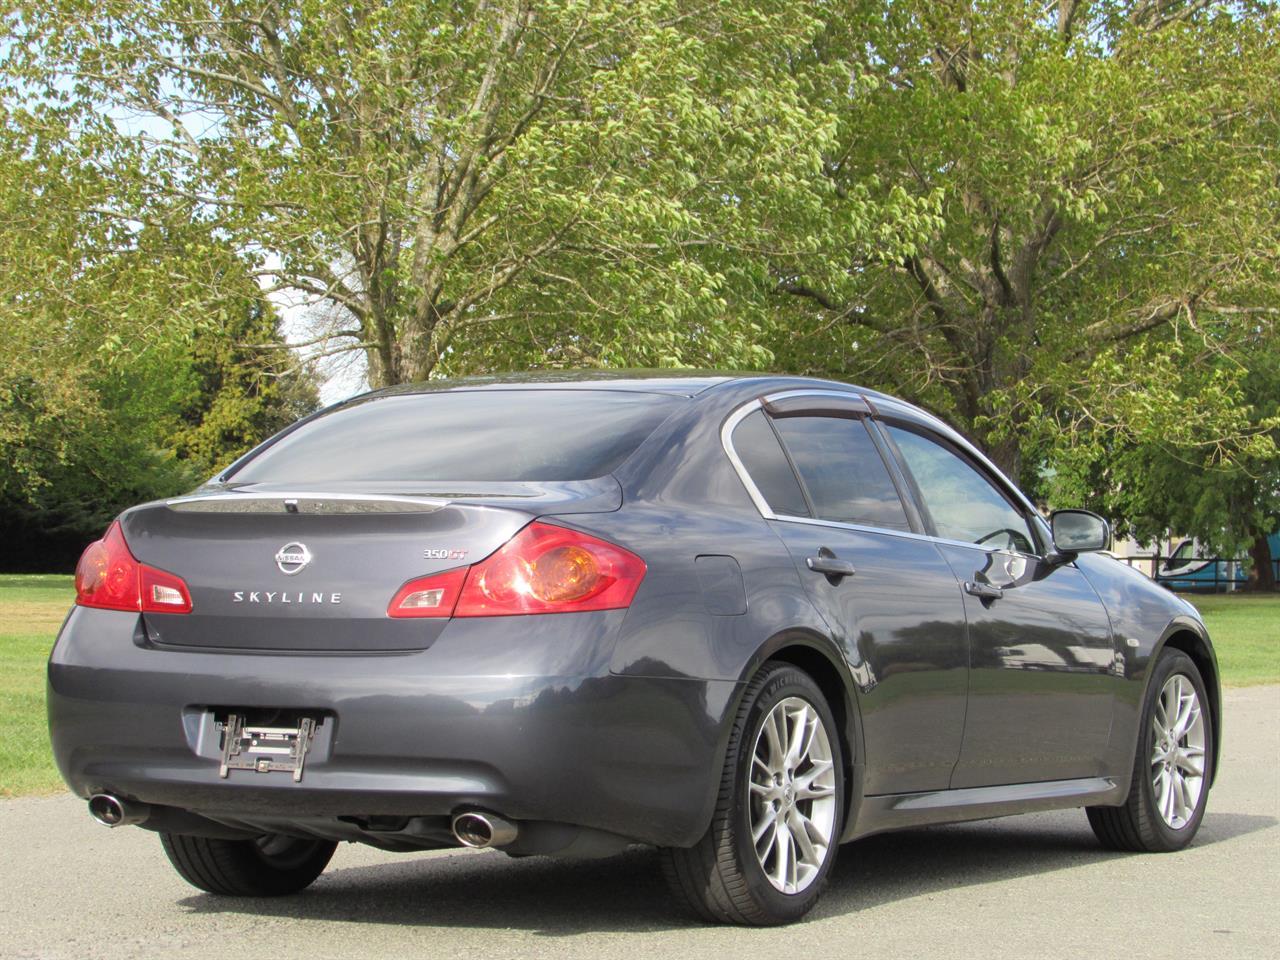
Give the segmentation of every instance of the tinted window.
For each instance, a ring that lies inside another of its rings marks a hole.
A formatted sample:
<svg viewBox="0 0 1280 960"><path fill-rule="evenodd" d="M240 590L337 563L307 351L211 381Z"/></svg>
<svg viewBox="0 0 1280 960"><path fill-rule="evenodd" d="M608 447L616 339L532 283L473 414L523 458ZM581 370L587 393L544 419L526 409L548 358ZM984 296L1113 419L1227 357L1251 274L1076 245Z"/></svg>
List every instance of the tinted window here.
<svg viewBox="0 0 1280 960"><path fill-rule="evenodd" d="M910 529L905 512L883 460L861 420L829 417L789 417L777 419L775 424L803 480L818 517L829 520L903 530Z"/></svg>
<svg viewBox="0 0 1280 960"><path fill-rule="evenodd" d="M611 473L684 399L653 394L581 390L508 390L412 394L377 398L343 407L298 428L256 456L231 477L235 482L307 483L359 480L405 480L546 481L587 479Z"/></svg>
<svg viewBox="0 0 1280 960"><path fill-rule="evenodd" d="M990 547L1034 554L1034 541L1025 518L984 475L950 449L917 433L894 426L887 426L888 432L897 445L914 478L940 536L948 539L978 543Z"/></svg>
<svg viewBox="0 0 1280 960"><path fill-rule="evenodd" d="M778 514L804 517L809 515L799 484L773 431L762 412L758 410L744 419L734 430L732 437L733 446L752 480L774 513Z"/></svg>

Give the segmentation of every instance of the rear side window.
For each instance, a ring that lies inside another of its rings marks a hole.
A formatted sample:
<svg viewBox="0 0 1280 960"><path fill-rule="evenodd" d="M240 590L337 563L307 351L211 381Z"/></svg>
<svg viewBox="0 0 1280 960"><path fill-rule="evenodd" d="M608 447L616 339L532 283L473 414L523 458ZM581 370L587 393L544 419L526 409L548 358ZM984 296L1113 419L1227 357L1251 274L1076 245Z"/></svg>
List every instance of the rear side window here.
<svg viewBox="0 0 1280 960"><path fill-rule="evenodd" d="M733 431L732 444L748 474L771 509L775 514L808 517L809 512L797 479L764 413L758 410L742 420Z"/></svg>
<svg viewBox="0 0 1280 960"><path fill-rule="evenodd" d="M345 406L305 424L262 451L228 478L236 483L300 483L356 481L559 481L589 479L612 473L685 399L657 394L585 390L496 390L429 393L379 397Z"/></svg>
<svg viewBox="0 0 1280 960"><path fill-rule="evenodd" d="M860 419L812 416L779 418L775 424L808 492L818 517L827 520L908 531L909 523L899 496L877 447Z"/></svg>

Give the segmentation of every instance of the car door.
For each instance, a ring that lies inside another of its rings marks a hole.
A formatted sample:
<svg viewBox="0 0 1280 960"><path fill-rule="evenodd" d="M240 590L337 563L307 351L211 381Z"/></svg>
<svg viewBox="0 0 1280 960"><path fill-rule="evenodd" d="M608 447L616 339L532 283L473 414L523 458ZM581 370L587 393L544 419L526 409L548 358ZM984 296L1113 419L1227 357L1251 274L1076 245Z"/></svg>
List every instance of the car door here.
<svg viewBox="0 0 1280 960"><path fill-rule="evenodd" d="M1045 561L1046 532L1020 498L965 449L921 424L881 422L881 428L901 462L925 519L938 538L937 544L963 586L970 654L969 695L962 751L950 785L959 788L1095 776L1105 773L1105 759L1120 680L1115 676L1116 652L1108 616L1098 596L1074 564Z"/></svg>
<svg viewBox="0 0 1280 960"><path fill-rule="evenodd" d="M920 523L912 505L904 505L887 460L866 423L867 408L859 399L807 395L779 400L743 419L731 435L739 457L753 483L760 507L792 555L810 597L841 644L858 685L865 754L864 794L902 793L946 788L962 744L968 659L962 604L955 576L932 542L916 533Z"/></svg>

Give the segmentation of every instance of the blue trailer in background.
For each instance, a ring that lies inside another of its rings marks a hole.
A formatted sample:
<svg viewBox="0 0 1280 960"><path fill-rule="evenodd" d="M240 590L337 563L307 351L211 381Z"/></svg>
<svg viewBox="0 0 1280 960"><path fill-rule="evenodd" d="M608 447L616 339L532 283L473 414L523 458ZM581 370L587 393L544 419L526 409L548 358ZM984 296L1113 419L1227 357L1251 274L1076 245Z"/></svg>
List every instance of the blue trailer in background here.
<svg viewBox="0 0 1280 960"><path fill-rule="evenodd" d="M1248 579L1247 558L1232 559L1206 555L1196 540L1186 539L1178 544L1156 572L1155 581L1170 590L1181 592L1218 592L1242 588ZM1273 566L1280 575L1280 531L1268 537Z"/></svg>

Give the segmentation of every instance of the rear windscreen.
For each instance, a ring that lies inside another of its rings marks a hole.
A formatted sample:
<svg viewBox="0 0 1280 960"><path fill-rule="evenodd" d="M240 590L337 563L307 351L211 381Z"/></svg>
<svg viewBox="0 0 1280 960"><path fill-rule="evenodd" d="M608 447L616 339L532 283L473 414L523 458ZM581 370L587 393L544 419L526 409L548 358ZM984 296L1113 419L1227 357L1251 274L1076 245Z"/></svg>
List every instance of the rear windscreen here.
<svg viewBox="0 0 1280 960"><path fill-rule="evenodd" d="M498 390L416 394L375 398L333 410L286 434L224 479L237 483L304 483L373 480L410 481L557 481L590 479L613 472L684 399L657 394L587 390Z"/></svg>

